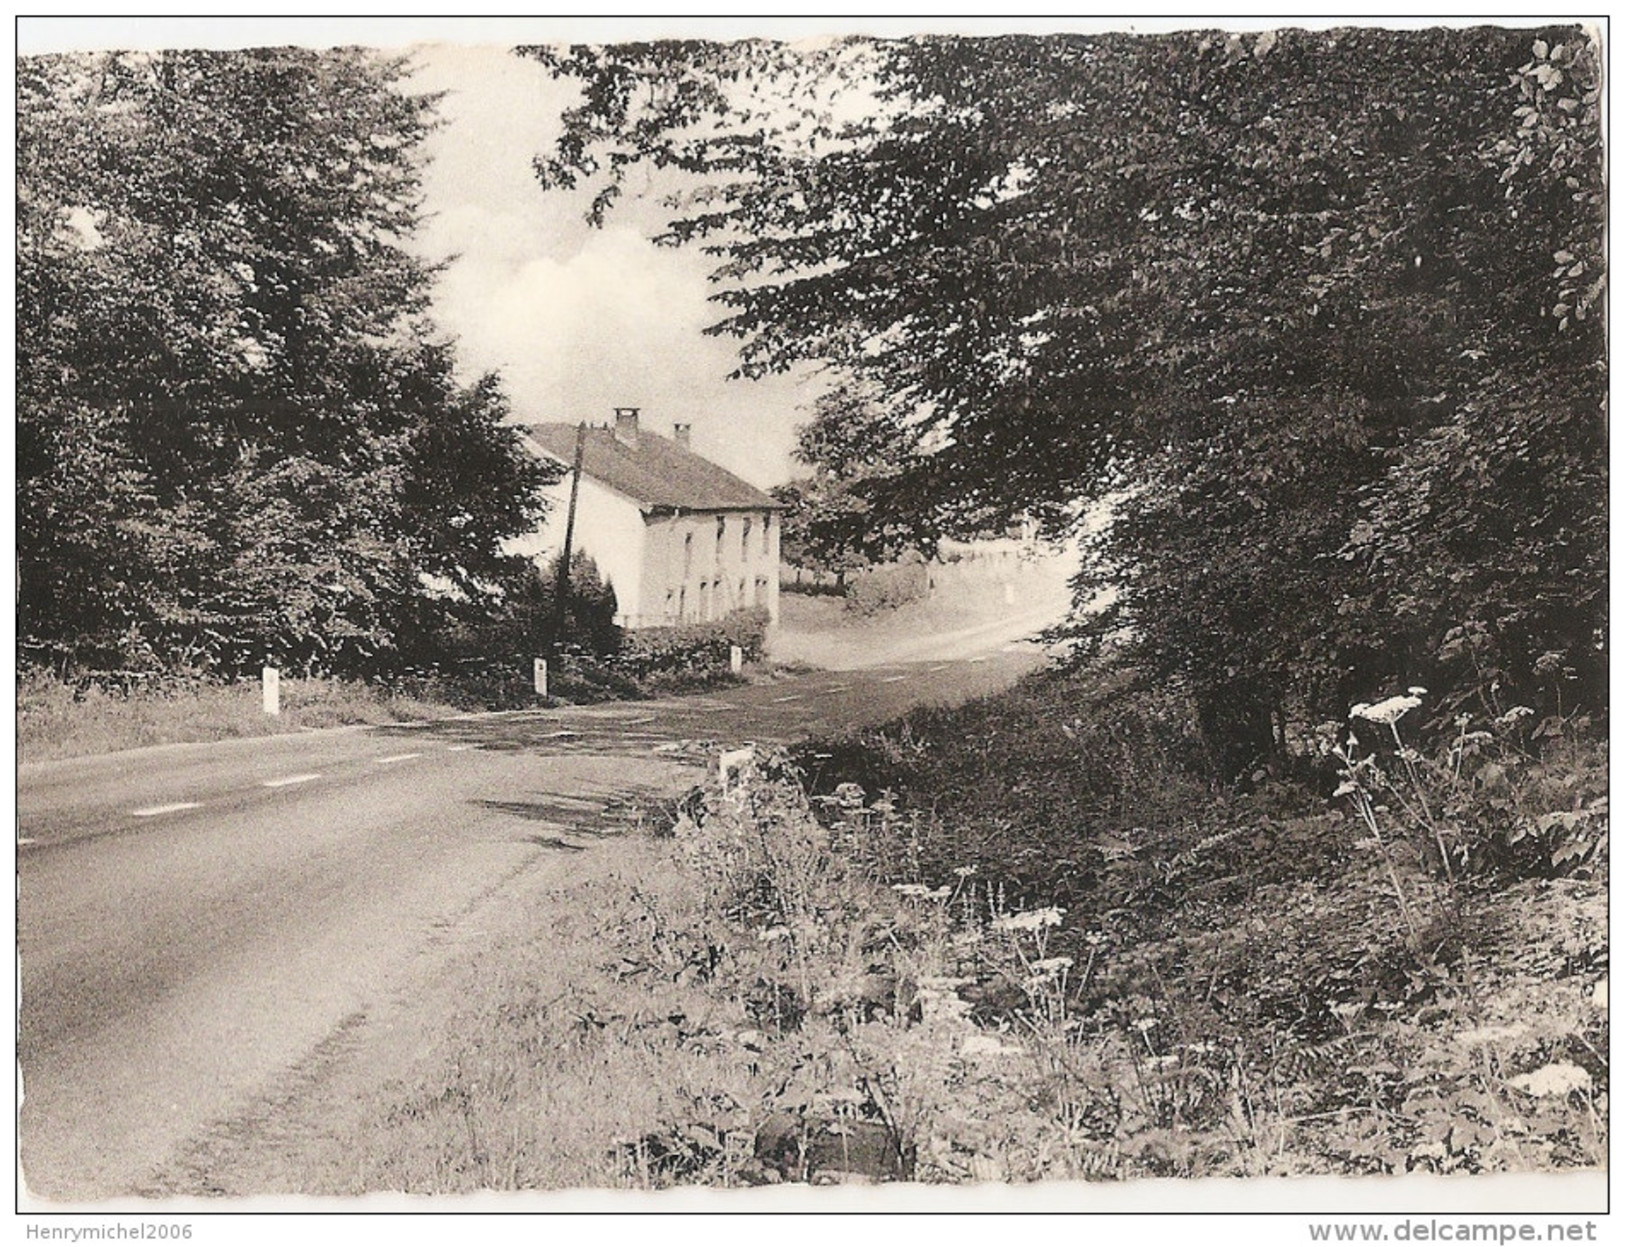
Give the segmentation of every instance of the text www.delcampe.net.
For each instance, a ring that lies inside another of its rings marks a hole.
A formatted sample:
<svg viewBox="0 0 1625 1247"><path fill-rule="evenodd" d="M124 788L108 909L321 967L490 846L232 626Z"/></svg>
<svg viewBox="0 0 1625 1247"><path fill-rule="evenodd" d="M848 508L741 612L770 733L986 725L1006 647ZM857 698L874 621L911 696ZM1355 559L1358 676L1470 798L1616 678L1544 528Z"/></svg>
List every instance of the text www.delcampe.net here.
<svg viewBox="0 0 1625 1247"><path fill-rule="evenodd" d="M1523 1222L1467 1221L1434 1218L1426 1220L1406 1220L1391 1224L1380 1222L1311 1222L1308 1226L1310 1240L1316 1242L1487 1243L1502 1245L1520 1242L1575 1242L1596 1241L1597 1222Z"/></svg>

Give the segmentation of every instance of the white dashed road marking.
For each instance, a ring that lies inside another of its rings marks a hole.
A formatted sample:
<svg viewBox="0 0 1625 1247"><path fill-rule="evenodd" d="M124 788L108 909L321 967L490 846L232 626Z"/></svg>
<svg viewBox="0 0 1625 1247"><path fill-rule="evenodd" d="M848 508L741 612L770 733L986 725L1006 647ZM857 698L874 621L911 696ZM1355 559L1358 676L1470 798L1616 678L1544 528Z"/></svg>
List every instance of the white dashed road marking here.
<svg viewBox="0 0 1625 1247"><path fill-rule="evenodd" d="M453 752L470 751L479 747L473 744L456 744L447 747L448 751Z"/></svg>
<svg viewBox="0 0 1625 1247"><path fill-rule="evenodd" d="M908 678L906 675L900 675L896 676L888 677L878 681L881 683L893 683L902 681Z"/></svg>
<svg viewBox="0 0 1625 1247"><path fill-rule="evenodd" d="M928 673L935 673L947 669L948 663L935 666L928 668Z"/></svg>
<svg viewBox="0 0 1625 1247"><path fill-rule="evenodd" d="M137 809L130 811L131 816L145 818L190 809L199 808L200 803L194 802L178 802L167 804Z"/></svg>
<svg viewBox="0 0 1625 1247"><path fill-rule="evenodd" d="M276 788L304 783L321 778L321 773L306 773L262 781L262 786L269 788Z"/></svg>
<svg viewBox="0 0 1625 1247"><path fill-rule="evenodd" d="M796 695L789 695L771 699L776 704L798 701L802 699L800 694Z"/></svg>
<svg viewBox="0 0 1625 1247"><path fill-rule="evenodd" d="M412 752L388 756L376 759L377 763L381 765L394 763L420 757L423 755L418 752Z"/></svg>
<svg viewBox="0 0 1625 1247"><path fill-rule="evenodd" d="M852 686L848 684L830 686L823 691L828 692L841 692L848 691Z"/></svg>

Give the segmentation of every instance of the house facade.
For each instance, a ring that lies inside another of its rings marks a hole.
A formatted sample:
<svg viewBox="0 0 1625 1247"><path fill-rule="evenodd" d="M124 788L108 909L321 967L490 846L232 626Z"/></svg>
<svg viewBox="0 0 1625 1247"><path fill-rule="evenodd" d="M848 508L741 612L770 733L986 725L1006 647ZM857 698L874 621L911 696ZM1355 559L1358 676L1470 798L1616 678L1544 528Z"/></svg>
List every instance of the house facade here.
<svg viewBox="0 0 1625 1247"><path fill-rule="evenodd" d="M776 626L779 615L780 502L688 448L688 425L676 425L670 439L642 428L638 408L618 408L614 426L586 428L573 545L591 557L617 596L617 624L632 629L720 619L736 609L761 606ZM566 476L551 490L552 504L542 528L509 548L545 563L563 546L578 427L560 423L529 425L522 430L531 451L563 465Z"/></svg>

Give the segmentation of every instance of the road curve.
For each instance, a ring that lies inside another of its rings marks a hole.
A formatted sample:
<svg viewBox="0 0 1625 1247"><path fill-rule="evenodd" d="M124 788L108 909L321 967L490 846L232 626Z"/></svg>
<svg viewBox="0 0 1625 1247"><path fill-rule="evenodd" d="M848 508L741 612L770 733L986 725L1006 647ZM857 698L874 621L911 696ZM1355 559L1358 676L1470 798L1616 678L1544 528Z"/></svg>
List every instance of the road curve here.
<svg viewBox="0 0 1625 1247"><path fill-rule="evenodd" d="M1039 660L1029 647L1003 646L963 661L896 664L858 672L820 672L686 699L455 718L424 724L151 749L21 768L19 787L18 922L22 1001L19 1053L24 1086L19 1148L30 1195L68 1202L128 1198L166 1157L398 985L412 957L520 876L570 871L570 849L589 846L606 801L675 792L693 782L711 743L788 741L887 718L920 703L954 701L1003 686Z"/></svg>

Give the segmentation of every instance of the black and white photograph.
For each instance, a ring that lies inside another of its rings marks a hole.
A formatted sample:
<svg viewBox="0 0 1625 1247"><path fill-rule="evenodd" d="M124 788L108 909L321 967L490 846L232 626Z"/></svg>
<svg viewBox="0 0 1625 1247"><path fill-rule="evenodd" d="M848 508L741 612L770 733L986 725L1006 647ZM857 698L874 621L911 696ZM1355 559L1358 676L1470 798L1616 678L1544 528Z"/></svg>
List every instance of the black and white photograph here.
<svg viewBox="0 0 1625 1247"><path fill-rule="evenodd" d="M1439 18L17 18L15 72L16 1199L34 1239L123 1223L154 1239L329 1233L294 1213L1073 1213L1103 1243L1182 1233L1238 1241L1596 1241L1609 1209L1607 19ZM494 1217L466 1230L533 1241L537 1223Z"/></svg>

